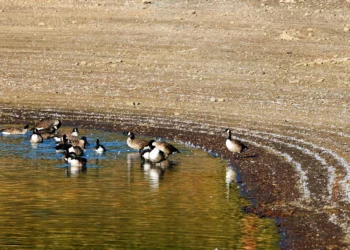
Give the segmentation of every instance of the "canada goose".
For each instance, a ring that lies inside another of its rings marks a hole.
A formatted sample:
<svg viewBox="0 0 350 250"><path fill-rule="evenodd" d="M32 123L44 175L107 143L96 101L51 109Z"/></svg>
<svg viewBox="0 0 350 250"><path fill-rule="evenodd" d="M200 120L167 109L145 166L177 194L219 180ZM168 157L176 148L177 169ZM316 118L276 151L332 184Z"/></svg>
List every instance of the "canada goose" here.
<svg viewBox="0 0 350 250"><path fill-rule="evenodd" d="M238 154L243 152L249 148L240 141L236 139L232 139L231 134L231 130L227 129L224 131L227 132L228 135L226 141L226 146L230 152L231 151L233 153L238 153Z"/></svg>
<svg viewBox="0 0 350 250"><path fill-rule="evenodd" d="M2 129L1 131L3 135L22 135L27 133L29 126L29 124L28 124L26 125L25 125L23 129L19 128L16 128L14 127Z"/></svg>
<svg viewBox="0 0 350 250"><path fill-rule="evenodd" d="M34 129L32 135L30 137L30 142L33 143L41 143L43 142L43 138L42 137L39 133L38 129Z"/></svg>
<svg viewBox="0 0 350 250"><path fill-rule="evenodd" d="M144 149L140 152L140 156L142 160L149 161L150 159L150 152L156 147L153 145L153 141L154 142L156 141L153 140L149 141L148 146L149 147Z"/></svg>
<svg viewBox="0 0 350 250"><path fill-rule="evenodd" d="M84 151L81 147L77 146L71 146L69 147L68 148L68 152L70 153L74 153L79 157L83 155L84 153Z"/></svg>
<svg viewBox="0 0 350 250"><path fill-rule="evenodd" d="M78 128L73 128L71 133L67 132L67 131L65 132L66 136L69 141L74 140L79 140L78 135L79 137L79 133ZM54 138L56 142L64 141L63 140L62 135L61 133L57 133Z"/></svg>
<svg viewBox="0 0 350 250"><path fill-rule="evenodd" d="M74 152L70 152L67 158L67 163L69 163L71 167L78 168L81 170L82 170L86 169L87 159L85 158L78 157Z"/></svg>
<svg viewBox="0 0 350 250"><path fill-rule="evenodd" d="M107 150L106 149L103 145L100 144L99 139L96 139L96 146L92 149L96 152L99 153L103 153Z"/></svg>
<svg viewBox="0 0 350 250"><path fill-rule="evenodd" d="M35 124L33 129L37 128L38 130L47 129L55 128L56 130L60 128L61 124L61 121L56 119L50 118L44 118Z"/></svg>
<svg viewBox="0 0 350 250"><path fill-rule="evenodd" d="M79 139L78 137L71 138L71 141L70 139L72 146L78 146L82 148L83 149L85 149L88 144L89 146L89 144L86 137L84 136Z"/></svg>
<svg viewBox="0 0 350 250"><path fill-rule="evenodd" d="M42 136L44 140L49 139L50 139L54 138L56 130L55 128L51 128L50 130L39 130L40 135Z"/></svg>
<svg viewBox="0 0 350 250"><path fill-rule="evenodd" d="M145 140L141 139L136 139L134 134L132 132L128 132L128 135L127 144L130 148L137 149L140 153L141 151L141 150L148 146L149 142Z"/></svg>
<svg viewBox="0 0 350 250"><path fill-rule="evenodd" d="M68 150L72 145L68 143L68 141L66 135L64 134L62 138L62 141L56 144L56 153L63 153L67 151L68 151Z"/></svg>
<svg viewBox="0 0 350 250"><path fill-rule="evenodd" d="M178 153L179 153L179 150L177 149L172 145L166 142L162 141L155 141L151 144L157 148L159 148L165 155L167 159L171 154Z"/></svg>
<svg viewBox="0 0 350 250"><path fill-rule="evenodd" d="M167 159L166 154L158 148L154 146L154 140L149 141L149 145L150 149L147 149L141 153L141 158L152 163L159 163Z"/></svg>
<svg viewBox="0 0 350 250"><path fill-rule="evenodd" d="M76 128L73 128L71 135L73 137L78 137L79 135L79 133L78 128L74 127Z"/></svg>

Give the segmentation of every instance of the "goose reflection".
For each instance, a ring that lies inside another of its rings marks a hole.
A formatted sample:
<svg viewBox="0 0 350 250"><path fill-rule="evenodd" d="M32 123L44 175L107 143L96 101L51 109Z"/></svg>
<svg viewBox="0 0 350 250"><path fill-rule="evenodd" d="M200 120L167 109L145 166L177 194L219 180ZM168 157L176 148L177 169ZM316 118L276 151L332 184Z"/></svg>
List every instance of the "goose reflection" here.
<svg viewBox="0 0 350 250"><path fill-rule="evenodd" d="M65 169L65 175L68 177L79 177L86 174L86 168L84 169L82 169L78 167L74 167L70 166Z"/></svg>
<svg viewBox="0 0 350 250"><path fill-rule="evenodd" d="M162 168L151 168L149 171L149 181L151 190L155 190L159 188L159 185L160 179L163 175L164 177L165 170Z"/></svg>
<svg viewBox="0 0 350 250"><path fill-rule="evenodd" d="M130 169L131 168L135 165L140 165L141 163L140 156L141 155L137 152L133 153L128 153L127 156L127 165Z"/></svg>
<svg viewBox="0 0 350 250"><path fill-rule="evenodd" d="M230 190L233 184L234 185L236 183L236 179L237 175L235 170L234 170L232 166L228 166L226 169L226 189L227 199L229 199L230 194Z"/></svg>
<svg viewBox="0 0 350 250"><path fill-rule="evenodd" d="M153 164L147 161L142 163L141 168L143 172L144 176L144 178L149 180L151 190L159 189L160 179L164 179L165 173L169 170L173 169L173 168L177 163L173 161L167 160L165 160L160 163L156 164Z"/></svg>

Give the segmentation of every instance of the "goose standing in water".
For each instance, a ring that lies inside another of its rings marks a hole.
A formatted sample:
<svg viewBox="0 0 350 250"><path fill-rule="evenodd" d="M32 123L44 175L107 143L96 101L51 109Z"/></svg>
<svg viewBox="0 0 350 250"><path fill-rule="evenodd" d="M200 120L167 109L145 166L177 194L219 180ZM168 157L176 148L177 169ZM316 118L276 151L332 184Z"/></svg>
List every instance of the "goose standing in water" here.
<svg viewBox="0 0 350 250"><path fill-rule="evenodd" d="M149 149L144 150L141 154L141 158L146 161L148 161L152 163L159 163L167 159L166 154L158 148L154 146L154 140L152 140L148 143Z"/></svg>
<svg viewBox="0 0 350 250"><path fill-rule="evenodd" d="M58 144L57 142L55 149L56 147L56 153L64 153L66 150L68 153L68 150L72 145L68 143L68 141L66 135L64 134L62 138L62 142L61 140Z"/></svg>
<svg viewBox="0 0 350 250"><path fill-rule="evenodd" d="M61 125L61 121L56 119L50 118L44 118L35 124L33 129L38 128L36 129L41 130L45 129L50 130L52 128L59 129Z"/></svg>
<svg viewBox="0 0 350 250"><path fill-rule="evenodd" d="M74 153L79 157L83 155L84 153L84 151L81 147L77 146L71 146L69 147L68 148L68 152L70 153Z"/></svg>
<svg viewBox="0 0 350 250"><path fill-rule="evenodd" d="M71 173L77 173L82 171L86 171L87 167L86 168L87 160L88 159L79 157L74 153L69 153L67 151L63 157L64 162L68 163L69 165L68 171Z"/></svg>
<svg viewBox="0 0 350 250"><path fill-rule="evenodd" d="M148 146L149 142L145 140L136 138L135 137L134 133L130 132L128 132L128 135L127 144L130 148L137 149L139 153L141 150Z"/></svg>
<svg viewBox="0 0 350 250"><path fill-rule="evenodd" d="M74 127L76 128L73 128L71 133L63 133L67 136L66 137L69 141L74 140L79 140L78 135L79 137L79 133L78 128ZM63 141L63 137L61 133L57 133L55 137L54 138L56 142L60 142Z"/></svg>
<svg viewBox="0 0 350 250"><path fill-rule="evenodd" d="M80 168L81 170L86 169L87 158L86 160L86 158L82 158L78 156L74 153L69 153L69 157L67 161L67 163L68 161L71 167Z"/></svg>
<svg viewBox="0 0 350 250"><path fill-rule="evenodd" d="M55 137L55 135L56 129L54 128L49 129L51 130L39 130L40 135L42 136L44 140L51 139Z"/></svg>
<svg viewBox="0 0 350 250"><path fill-rule="evenodd" d="M153 141L152 145L157 148L161 151L164 152L166 158L168 158L171 154L180 153L179 150L169 143L162 141Z"/></svg>
<svg viewBox="0 0 350 250"><path fill-rule="evenodd" d="M82 148L83 149L85 149L88 144L89 146L89 144L86 137L84 136L80 138L80 139L76 137L72 138L71 141L72 146L78 146Z"/></svg>
<svg viewBox="0 0 350 250"><path fill-rule="evenodd" d="M33 143L41 143L43 142L43 138L40 134L38 129L34 129L33 132L33 133L30 137L30 142Z"/></svg>
<svg viewBox="0 0 350 250"><path fill-rule="evenodd" d="M92 149L96 152L99 153L103 153L107 150L106 149L102 144L101 146L99 139L96 140L96 146Z"/></svg>
<svg viewBox="0 0 350 250"><path fill-rule="evenodd" d="M230 151L235 154L236 153L240 154L241 153L248 149L248 147L240 141L236 139L232 139L231 132L231 130L230 129L226 129L225 131L228 135L226 141L226 146L228 149ZM238 160L238 157L237 158Z"/></svg>
<svg viewBox="0 0 350 250"><path fill-rule="evenodd" d="M22 128L16 128L14 127L2 129L1 131L3 135L23 135L27 133L29 126L29 124L26 125Z"/></svg>

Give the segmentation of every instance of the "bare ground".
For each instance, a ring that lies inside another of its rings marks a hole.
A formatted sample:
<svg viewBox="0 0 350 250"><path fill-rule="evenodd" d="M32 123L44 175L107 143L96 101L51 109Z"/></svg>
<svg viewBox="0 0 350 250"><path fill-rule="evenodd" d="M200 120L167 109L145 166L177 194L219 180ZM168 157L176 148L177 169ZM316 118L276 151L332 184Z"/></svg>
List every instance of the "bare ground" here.
<svg viewBox="0 0 350 250"><path fill-rule="evenodd" d="M62 1L0 1L0 102L2 123L31 121L50 115L59 117L69 124L78 124L118 131L131 129L140 134L156 135L192 142L217 152L230 160L241 174L240 182L245 188L246 196L256 203L245 210L264 216L277 217L283 238L280 247L287 249L345 249L350 247L350 140L349 114L350 56L350 1L303 1L299 0L263 1L227 1L223 0L205 1L183 1L155 0L145 4L141 1L79 1ZM233 129L234 135L249 145L250 149L238 162L225 150L223 128Z"/></svg>

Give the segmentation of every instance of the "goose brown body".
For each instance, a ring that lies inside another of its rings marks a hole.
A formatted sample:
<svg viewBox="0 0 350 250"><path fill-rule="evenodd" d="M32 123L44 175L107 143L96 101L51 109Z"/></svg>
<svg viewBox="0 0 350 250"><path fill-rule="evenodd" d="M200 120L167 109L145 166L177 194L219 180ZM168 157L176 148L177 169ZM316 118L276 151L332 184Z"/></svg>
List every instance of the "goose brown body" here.
<svg viewBox="0 0 350 250"><path fill-rule="evenodd" d="M28 130L29 125L28 124L22 128L10 127L12 128L6 128L0 131L4 134L19 135L21 135L26 134Z"/></svg>
<svg viewBox="0 0 350 250"><path fill-rule="evenodd" d="M137 149L140 153L142 149L148 146L149 142L145 140L137 138L135 138L135 136L132 132L128 132L128 136L129 136L127 140L127 144L130 148Z"/></svg>
<svg viewBox="0 0 350 250"><path fill-rule="evenodd" d="M154 146L163 152L165 152L164 153L167 159L169 156L170 155L176 153L180 153L178 152L180 151L171 144L163 141L156 141L151 144Z"/></svg>
<svg viewBox="0 0 350 250"><path fill-rule="evenodd" d="M244 152L248 147L240 141L236 139L232 139L231 131L228 129L226 129L226 131L228 135L226 141L226 146L230 152L231 151L233 153L239 153L237 154Z"/></svg>
<svg viewBox="0 0 350 250"><path fill-rule="evenodd" d="M38 130L49 129L53 128L58 129L61 125L61 121L56 119L50 118L45 118L41 120L34 125L34 128L37 128Z"/></svg>

